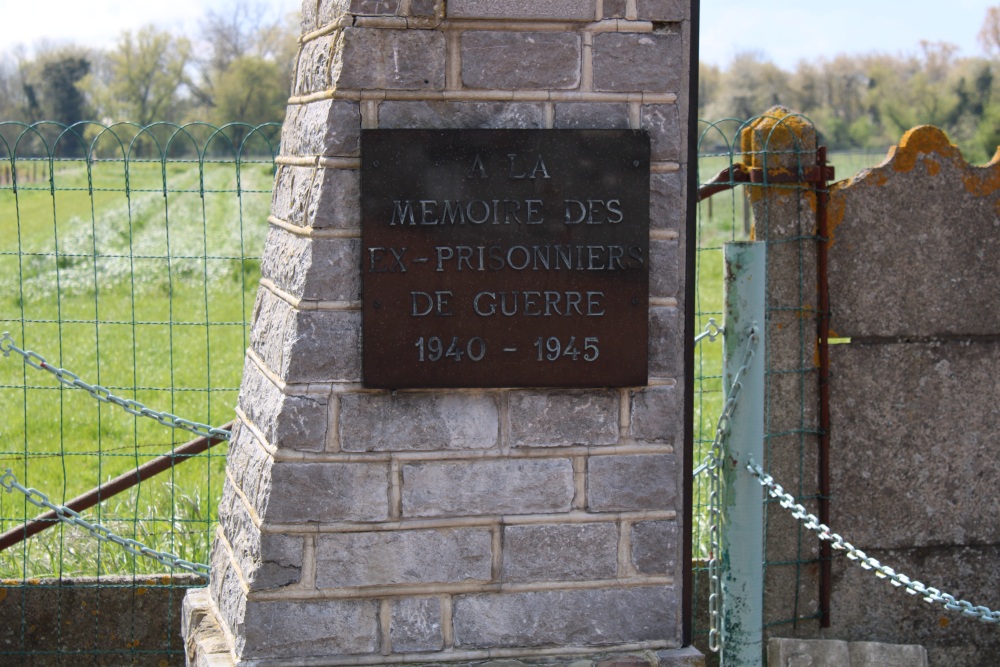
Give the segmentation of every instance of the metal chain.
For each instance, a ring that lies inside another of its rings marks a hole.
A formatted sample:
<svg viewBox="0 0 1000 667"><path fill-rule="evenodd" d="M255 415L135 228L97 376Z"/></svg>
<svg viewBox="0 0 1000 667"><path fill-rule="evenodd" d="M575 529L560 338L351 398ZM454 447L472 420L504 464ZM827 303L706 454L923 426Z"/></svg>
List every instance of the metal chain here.
<svg viewBox="0 0 1000 667"><path fill-rule="evenodd" d="M175 555L150 548L135 540L118 536L107 528L99 524L89 522L82 518L80 514L66 506L53 504L45 494L35 489L22 486L17 480L11 469L7 469L0 479L0 485L9 493L16 490L24 494L28 501L39 508L45 508L54 512L61 521L82 528L99 541L117 544L133 555L148 557L172 568L178 568L207 577L211 571L210 566L185 560Z"/></svg>
<svg viewBox="0 0 1000 667"><path fill-rule="evenodd" d="M821 523L816 516L810 513L767 474L760 465L751 459L747 468L767 491L770 496L778 500L783 508L791 510L792 516L804 523L805 528L816 532L821 540L830 541L833 548L844 552L849 560L856 561L863 569L873 571L876 577L889 580L894 587L902 587L911 595L921 595L926 603L941 603L947 610L959 612L964 616L977 619L985 623L1000 624L1000 611L993 611L983 606L975 606L965 600L959 600L951 595L912 579L888 566L882 564L845 540L839 534L833 533L827 525Z"/></svg>
<svg viewBox="0 0 1000 667"><path fill-rule="evenodd" d="M707 337L710 342L716 342L717 337L724 334L724 328L718 326L714 318L710 318L703 331L695 337L694 342L696 344Z"/></svg>
<svg viewBox="0 0 1000 667"><path fill-rule="evenodd" d="M69 387L83 389L100 402L111 403L120 407L130 414L150 418L167 427L178 428L206 437L229 440L231 435L230 431L191 421L166 412L158 412L137 401L116 396L108 389L99 385L92 385L85 382L76 374L68 370L51 365L38 353L18 348L8 332L4 332L0 342L0 349L5 357L10 357L11 351L19 354L29 366L52 374L63 384Z"/></svg>
<svg viewBox="0 0 1000 667"><path fill-rule="evenodd" d="M722 441L730 429L731 420L742 390L742 379L751 365L755 355L755 349L760 337L756 321L748 330L746 347L742 361L734 376L728 392L728 397L718 420L713 443L702 465L709 475L709 497L708 501L710 554L707 565L710 593L708 602L710 619L709 648L712 652L720 652L723 642L721 631L722 600L721 579L719 572L719 558L721 551L720 530L722 509L721 468L724 456Z"/></svg>

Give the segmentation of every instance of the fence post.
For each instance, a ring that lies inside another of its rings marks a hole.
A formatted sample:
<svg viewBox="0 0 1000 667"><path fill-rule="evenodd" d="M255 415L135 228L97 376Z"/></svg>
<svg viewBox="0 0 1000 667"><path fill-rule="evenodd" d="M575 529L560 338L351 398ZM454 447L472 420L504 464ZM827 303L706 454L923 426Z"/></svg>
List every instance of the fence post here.
<svg viewBox="0 0 1000 667"><path fill-rule="evenodd" d="M764 414L764 331L766 271L766 245L761 242L725 244L725 317L724 386L728 392L739 392L723 447L722 570L721 580L724 604L722 630L723 647L721 664L725 667L761 666L763 657L763 498L761 486L744 468L751 457L758 462L763 462Z"/></svg>

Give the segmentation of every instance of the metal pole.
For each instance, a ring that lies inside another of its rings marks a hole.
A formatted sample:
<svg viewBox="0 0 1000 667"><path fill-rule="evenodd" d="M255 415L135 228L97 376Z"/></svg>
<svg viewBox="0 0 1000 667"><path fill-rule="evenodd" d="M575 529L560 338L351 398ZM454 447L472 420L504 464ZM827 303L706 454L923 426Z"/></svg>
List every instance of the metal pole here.
<svg viewBox="0 0 1000 667"><path fill-rule="evenodd" d="M723 644L721 664L725 667L756 667L763 664L763 492L758 482L746 470L745 466L750 459L763 464L765 348L764 344L766 255L764 243L728 243L724 249L726 278L724 376L723 386L731 393L739 392L723 447L722 484L722 568L721 581L724 604L722 630Z"/></svg>

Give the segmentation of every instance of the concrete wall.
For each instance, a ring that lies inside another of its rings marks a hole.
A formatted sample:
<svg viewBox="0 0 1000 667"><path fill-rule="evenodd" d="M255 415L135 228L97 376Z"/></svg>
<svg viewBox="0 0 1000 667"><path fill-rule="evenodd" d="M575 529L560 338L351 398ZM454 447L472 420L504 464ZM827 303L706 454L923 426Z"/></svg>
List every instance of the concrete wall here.
<svg viewBox="0 0 1000 667"><path fill-rule="evenodd" d="M688 68L691 26L689 3L670 0L448 0L307 0L303 7L303 38L283 136L261 286L253 321L212 562L211 599L192 597L188 617L192 662L207 659L323 664L468 663L503 658L534 662L601 661L611 654L633 653L635 664L688 664L698 653L682 650L683 490L691 465L684 457L684 242ZM359 138L361 128L642 128L652 135L649 386L622 389L530 390L521 389L380 391L363 388L361 373ZM211 625L225 638L207 653L204 632Z"/></svg>

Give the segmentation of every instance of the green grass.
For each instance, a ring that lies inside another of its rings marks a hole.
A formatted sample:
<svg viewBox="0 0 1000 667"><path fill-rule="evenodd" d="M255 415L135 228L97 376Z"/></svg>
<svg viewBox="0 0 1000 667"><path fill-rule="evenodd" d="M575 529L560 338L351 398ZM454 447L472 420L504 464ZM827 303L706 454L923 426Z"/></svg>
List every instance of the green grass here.
<svg viewBox="0 0 1000 667"><path fill-rule="evenodd" d="M127 168L120 162L57 161L51 184L44 169L35 181L20 182L16 195L9 185L0 185L0 328L10 332L16 344L118 395L191 420L220 425L232 419L247 338L246 326L256 291L272 181L272 164L243 164L240 171L241 192L236 192L236 165L217 163L130 163ZM45 493L55 502L64 502L195 437L98 402L81 390L62 387L52 375L27 367L18 356L0 360L0 469L11 468L21 483ZM222 486L225 446L219 445L208 455L188 461L83 514L120 534L194 561L207 562L214 512ZM59 526L0 554L0 578L12 578L162 572L165 567L147 559L134 559L114 545L101 546L77 528ZM7 530L40 513L19 495L0 493L0 530Z"/></svg>

